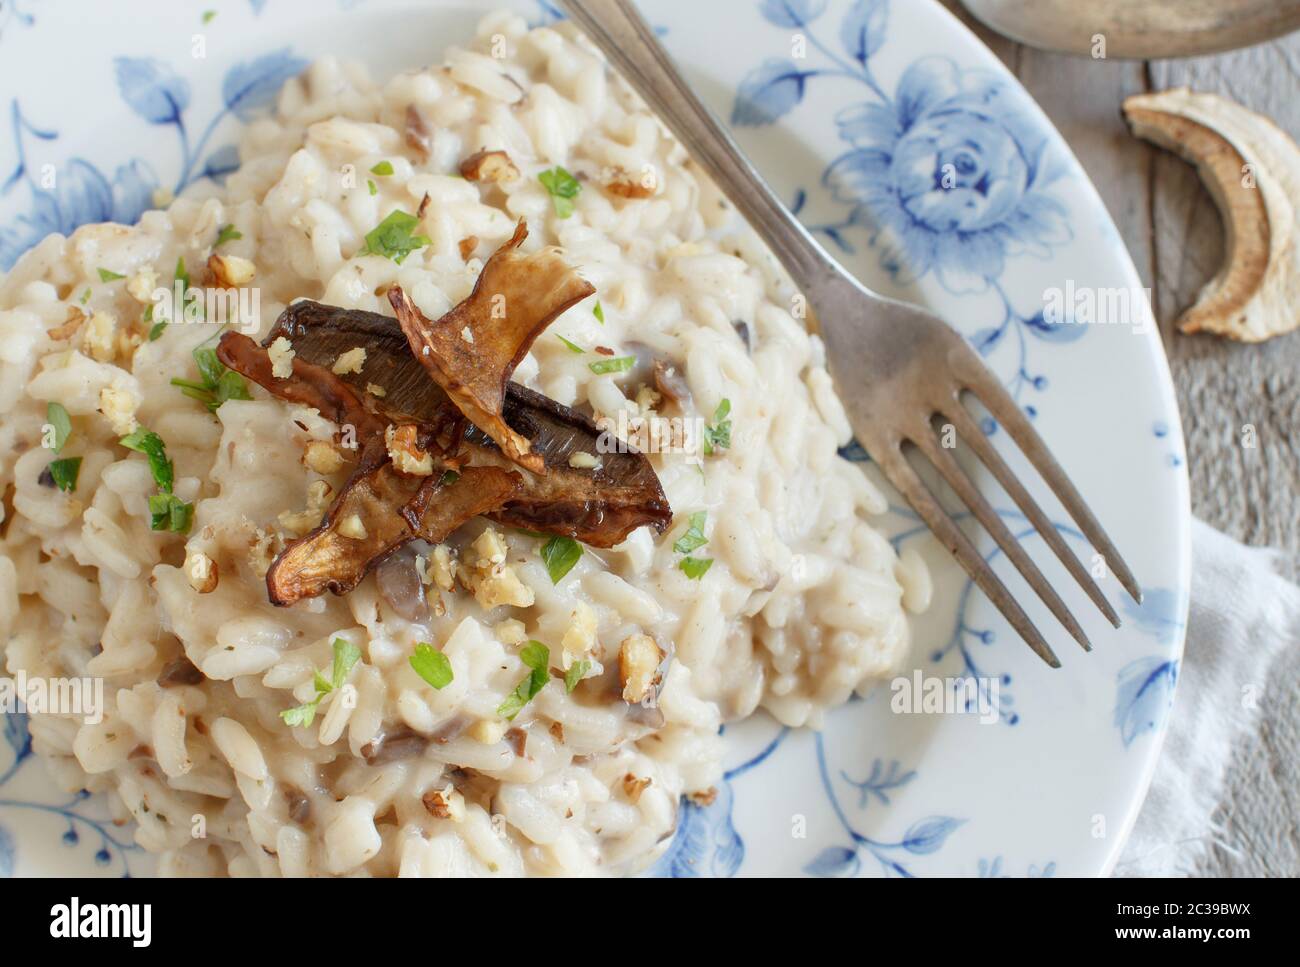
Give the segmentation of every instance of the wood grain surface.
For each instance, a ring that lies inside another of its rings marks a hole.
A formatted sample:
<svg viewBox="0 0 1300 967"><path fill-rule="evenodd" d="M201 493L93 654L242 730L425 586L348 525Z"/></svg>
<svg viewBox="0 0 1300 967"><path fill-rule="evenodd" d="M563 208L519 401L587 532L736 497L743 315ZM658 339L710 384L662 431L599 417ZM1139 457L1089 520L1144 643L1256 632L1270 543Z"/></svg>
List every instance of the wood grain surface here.
<svg viewBox="0 0 1300 967"><path fill-rule="evenodd" d="M1191 166L1130 136L1119 109L1126 95L1183 86L1227 96L1267 116L1300 140L1300 32L1270 43L1211 57L1143 62L1079 58L1029 49L990 32L968 15L957 0L942 0L1002 59L1056 124L1097 186L1151 295L1173 375L1185 431L1193 514L1249 545L1277 547L1287 552L1293 579L1300 545L1300 443L1300 331L1257 345L1241 345L1212 336L1180 334L1172 324L1221 264L1224 252L1223 229L1215 206ZM1300 678L1299 646L1282 661L1264 690L1262 729L1239 749L1229 776L1227 798L1207 835L1215 844L1209 864L1196 872L1207 875L1300 875L1300 847L1295 818L1300 815L1300 739L1296 709ZM1243 446L1251 434L1251 427L1258 446Z"/></svg>

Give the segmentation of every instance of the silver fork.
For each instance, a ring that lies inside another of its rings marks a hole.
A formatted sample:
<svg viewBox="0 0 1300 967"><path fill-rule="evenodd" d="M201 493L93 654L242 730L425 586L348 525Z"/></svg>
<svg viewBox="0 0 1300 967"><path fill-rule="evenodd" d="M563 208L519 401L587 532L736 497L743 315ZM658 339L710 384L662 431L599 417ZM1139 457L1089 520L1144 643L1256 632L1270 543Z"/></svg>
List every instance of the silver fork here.
<svg viewBox="0 0 1300 967"><path fill-rule="evenodd" d="M629 0L559 0L571 16L660 117L762 237L808 299L827 349L830 371L858 441L933 532L1035 652L1053 668L1060 662L1032 621L916 471L907 451L913 447L926 457L1057 618L1086 651L1092 648L1086 635L1055 590L935 433L935 422L948 423L989 470L1111 624L1118 628L1120 619L1087 570L986 437L962 399L967 392L981 402L1027 456L1129 594L1140 603L1141 589L1093 514L1016 403L961 336L929 311L874 294L843 269L785 208L726 131L696 97Z"/></svg>

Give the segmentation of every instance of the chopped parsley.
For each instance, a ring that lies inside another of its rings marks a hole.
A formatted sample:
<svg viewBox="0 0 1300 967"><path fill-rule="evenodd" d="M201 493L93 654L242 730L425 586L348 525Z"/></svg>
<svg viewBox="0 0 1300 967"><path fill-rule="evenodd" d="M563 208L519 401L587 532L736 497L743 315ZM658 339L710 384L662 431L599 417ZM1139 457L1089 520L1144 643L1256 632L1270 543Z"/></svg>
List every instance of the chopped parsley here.
<svg viewBox="0 0 1300 967"><path fill-rule="evenodd" d="M455 483L460 478L460 474L453 470L447 470L441 475L439 482L441 486L449 486Z"/></svg>
<svg viewBox="0 0 1300 967"><path fill-rule="evenodd" d="M369 194L372 196L376 196L378 192L377 184L372 179L368 179L367 182Z"/></svg>
<svg viewBox="0 0 1300 967"><path fill-rule="evenodd" d="M539 173L538 179L551 197L556 215L561 218L569 218L574 210L573 200L581 190L581 184L563 167L558 166Z"/></svg>
<svg viewBox="0 0 1300 967"><path fill-rule="evenodd" d="M600 324L605 325L605 318L601 302L598 298L592 310L593 314Z"/></svg>
<svg viewBox="0 0 1300 967"><path fill-rule="evenodd" d="M539 550L553 584L557 584L576 564L582 555L582 546L572 537L553 536Z"/></svg>
<svg viewBox="0 0 1300 967"><path fill-rule="evenodd" d="M88 286L79 299L81 305L86 305L90 298L93 290Z"/></svg>
<svg viewBox="0 0 1300 967"><path fill-rule="evenodd" d="M151 529L183 533L188 532L192 521L193 505L183 502L172 493L174 478L173 462L167 457L164 441L155 433L142 427L119 440L119 444L127 448L146 455L154 481L160 492L149 497L149 507L151 518Z"/></svg>
<svg viewBox="0 0 1300 967"><path fill-rule="evenodd" d="M190 276L186 267L183 256L179 256L174 273L174 282L182 283L182 305L175 310L183 317L191 304L195 305L197 318L203 318L202 303L199 293L193 289Z"/></svg>
<svg viewBox="0 0 1300 967"><path fill-rule="evenodd" d="M172 493L161 493L152 495L147 499L151 518L151 529L156 531L160 530L178 533L187 533L192 525L193 505L182 501Z"/></svg>
<svg viewBox="0 0 1300 967"><path fill-rule="evenodd" d="M629 371L635 364L636 356L622 356L602 359L588 364L592 372L598 375Z"/></svg>
<svg viewBox="0 0 1300 967"><path fill-rule="evenodd" d="M707 511L700 511L691 514L687 531L674 543L673 548L678 554L688 555L708 543L708 539L704 532L707 520ZM685 556L677 565L691 580L697 580L705 574L713 564L713 559Z"/></svg>
<svg viewBox="0 0 1300 967"><path fill-rule="evenodd" d="M412 252L430 244L430 239L422 235L412 235L412 231L419 225L419 219L415 216L400 210L395 210L382 221L378 226L365 236L366 244L363 253L390 258L399 265Z"/></svg>
<svg viewBox="0 0 1300 967"><path fill-rule="evenodd" d="M395 172L392 163L387 160L382 160L370 169L370 172L378 176L390 176Z"/></svg>
<svg viewBox="0 0 1300 967"><path fill-rule="evenodd" d="M546 645L531 639L520 652L520 659L530 670L529 674L519 682L515 689L498 707L497 714L508 720L513 720L518 714L542 689L549 679L549 650Z"/></svg>
<svg viewBox="0 0 1300 967"><path fill-rule="evenodd" d="M705 426L703 432L703 451L705 455L711 455L717 450L730 449L732 423L727 417L731 408L730 400L724 398L715 410L712 423Z"/></svg>
<svg viewBox="0 0 1300 967"><path fill-rule="evenodd" d="M442 689L453 681L454 675L450 661L446 655L428 643L420 642L415 645L414 653L409 660L411 666L420 677L435 689Z"/></svg>
<svg viewBox="0 0 1300 967"><path fill-rule="evenodd" d="M243 238L242 233L231 223L221 227L212 248L220 247L224 242L239 240Z"/></svg>
<svg viewBox="0 0 1300 967"><path fill-rule="evenodd" d="M149 342L156 341L162 334L168 324L167 319L161 319L157 322L153 322L154 304L147 307L142 320L145 324L153 323L149 329L148 338Z"/></svg>
<svg viewBox="0 0 1300 967"><path fill-rule="evenodd" d="M52 461L46 468L54 484L63 492L69 493L75 490L80 468L83 458L79 456L56 460Z"/></svg>
<svg viewBox="0 0 1300 967"><path fill-rule="evenodd" d="M207 10L202 15L202 23L206 25L212 21L217 16L217 11L213 10Z"/></svg>
<svg viewBox="0 0 1300 967"><path fill-rule="evenodd" d="M680 568L691 580L698 580L706 574L714 562L711 558L684 557L679 563Z"/></svg>
<svg viewBox="0 0 1300 967"><path fill-rule="evenodd" d="M101 267L96 270L101 281L107 283L113 281L124 279L126 276Z"/></svg>
<svg viewBox="0 0 1300 967"><path fill-rule="evenodd" d="M246 382L240 374L224 366L217 357L215 349L201 345L192 352L201 377L200 382L176 378L171 379L171 385L178 387L184 395L201 402L211 411L215 412L228 399L251 400Z"/></svg>
<svg viewBox="0 0 1300 967"><path fill-rule="evenodd" d="M561 335L557 334L557 338L572 352L576 354L584 354L585 350L580 346Z"/></svg>
<svg viewBox="0 0 1300 967"><path fill-rule="evenodd" d="M361 657L360 649L356 645L341 637L337 637L332 640L333 660L330 679L326 679L319 671L315 672L313 678L316 694L312 700L281 712L280 716L288 726L310 726L314 720L320 702L325 695L342 688L349 674Z"/></svg>
<svg viewBox="0 0 1300 967"><path fill-rule="evenodd" d="M680 554L688 554L708 543L708 539L703 532L707 521L707 511L694 512L690 517L688 529L673 545L674 551Z"/></svg>
<svg viewBox="0 0 1300 967"><path fill-rule="evenodd" d="M71 433L72 427L69 413L62 404L52 401L47 404L47 422L53 430L53 437L50 448L56 455L60 452Z"/></svg>
<svg viewBox="0 0 1300 967"><path fill-rule="evenodd" d="M586 659L582 659L573 663L564 675L564 680L567 693L572 693L580 681L584 678L591 667L591 662Z"/></svg>

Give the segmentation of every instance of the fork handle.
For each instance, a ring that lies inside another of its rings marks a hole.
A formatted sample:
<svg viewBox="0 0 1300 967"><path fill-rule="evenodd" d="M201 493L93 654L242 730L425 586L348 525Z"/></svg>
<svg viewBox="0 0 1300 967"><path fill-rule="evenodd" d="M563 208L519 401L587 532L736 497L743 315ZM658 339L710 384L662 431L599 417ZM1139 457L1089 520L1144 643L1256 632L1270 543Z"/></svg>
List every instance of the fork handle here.
<svg viewBox="0 0 1300 967"><path fill-rule="evenodd" d="M662 120L770 247L800 289L812 289L815 283L839 267L783 204L751 164L728 132L697 98L630 0L559 0L571 16Z"/></svg>

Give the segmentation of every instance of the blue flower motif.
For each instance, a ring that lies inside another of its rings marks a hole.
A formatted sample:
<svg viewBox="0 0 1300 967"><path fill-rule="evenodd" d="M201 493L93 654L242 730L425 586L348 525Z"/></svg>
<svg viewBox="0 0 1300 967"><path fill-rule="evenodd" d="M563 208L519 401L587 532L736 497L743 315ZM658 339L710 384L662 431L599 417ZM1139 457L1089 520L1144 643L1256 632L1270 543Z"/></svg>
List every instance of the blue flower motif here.
<svg viewBox="0 0 1300 967"><path fill-rule="evenodd" d="M803 868L805 872L813 876L824 877L852 877L857 875L861 868L860 858L856 850L838 845L826 848Z"/></svg>
<svg viewBox="0 0 1300 967"><path fill-rule="evenodd" d="M257 58L250 62L237 64L227 72L222 85L222 92L226 108L242 120L248 121L258 109L270 106L285 82L301 73L308 66L307 62L291 55L290 50L286 47Z"/></svg>
<svg viewBox="0 0 1300 967"><path fill-rule="evenodd" d="M1127 747L1141 734L1157 729L1172 706L1178 668L1178 661L1157 656L1150 656L1130 662L1118 673L1118 687L1114 723L1120 731L1123 744Z"/></svg>
<svg viewBox="0 0 1300 967"><path fill-rule="evenodd" d="M133 224L151 205L151 194L159 182L151 167L140 159L119 167L110 182L95 166L80 158L75 158L58 170L54 188L47 190L32 185L32 210L27 214L18 216L12 224L0 228L0 270L8 270L26 250L53 232L67 235L83 224L106 221Z"/></svg>
<svg viewBox="0 0 1300 967"><path fill-rule="evenodd" d="M802 99L808 74L797 67L793 61L783 58L769 58L747 76L738 89L731 120L733 124L754 126L772 123L790 110Z"/></svg>
<svg viewBox="0 0 1300 967"><path fill-rule="evenodd" d="M733 793L729 782L723 781L717 785L717 797L708 807L700 806L685 798L681 800L678 828L668 849L647 874L656 877L687 878L707 876L730 877L735 875L744 858L744 845L732 822Z"/></svg>
<svg viewBox="0 0 1300 967"><path fill-rule="evenodd" d="M1173 643L1182 624L1179 615L1181 611L1181 600L1177 592L1167 588L1144 588L1143 593L1143 602L1139 605L1127 598L1123 601L1124 611L1139 629L1166 644Z"/></svg>
<svg viewBox="0 0 1300 967"><path fill-rule="evenodd" d="M946 57L929 57L910 66L900 80L893 101L853 105L837 115L840 136L854 147L829 166L822 181L838 201L852 206L851 222L876 229L876 241L883 247L882 264L901 281L911 281L933 270L944 287L955 293L983 291L1002 274L1007 256L1028 253L1047 258L1052 247L1071 239L1064 206L1045 190L1065 169L1048 138L1022 101L993 74L960 68Z"/></svg>

